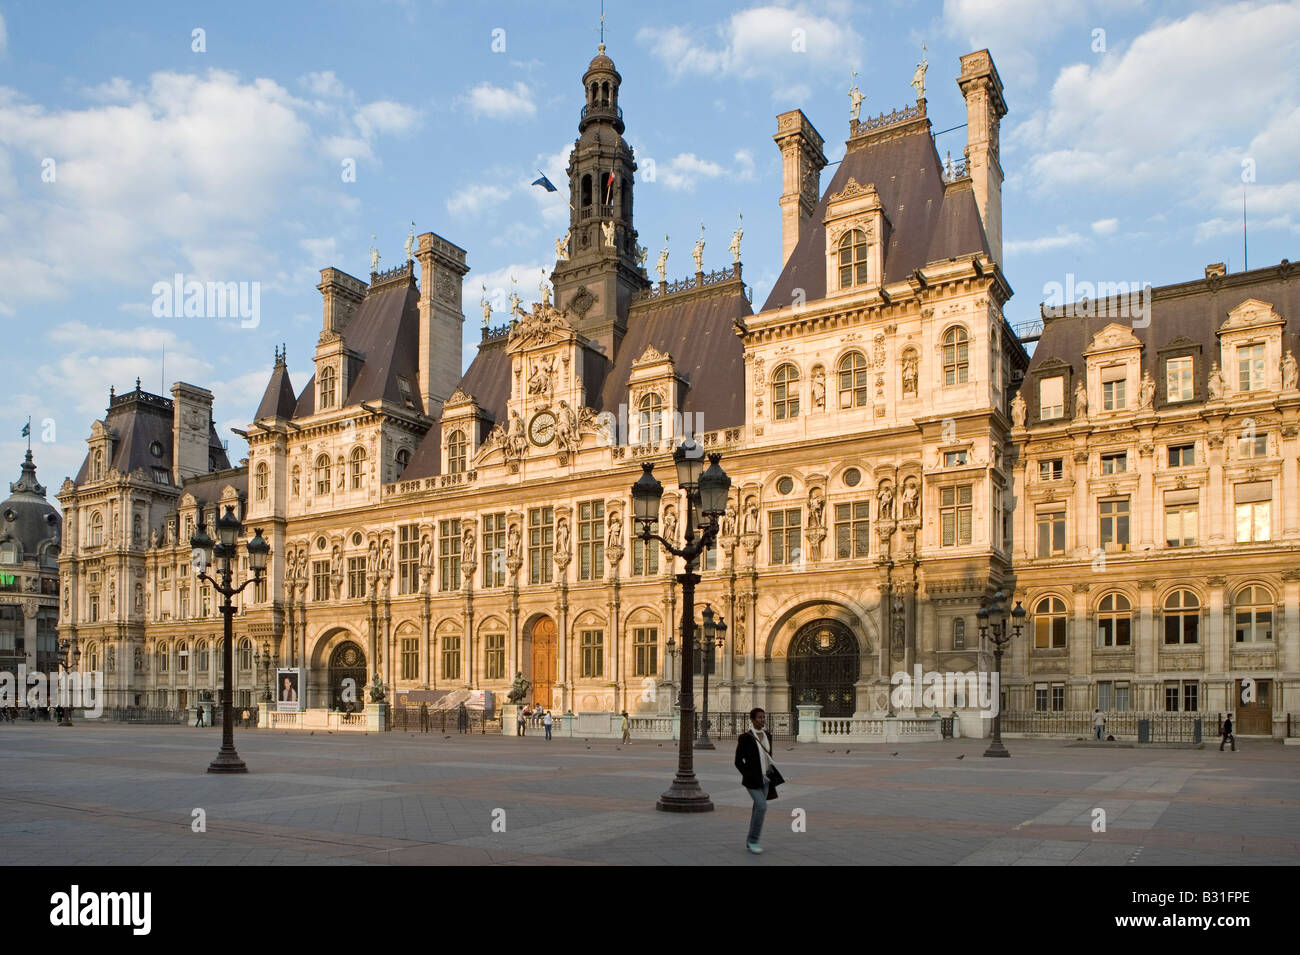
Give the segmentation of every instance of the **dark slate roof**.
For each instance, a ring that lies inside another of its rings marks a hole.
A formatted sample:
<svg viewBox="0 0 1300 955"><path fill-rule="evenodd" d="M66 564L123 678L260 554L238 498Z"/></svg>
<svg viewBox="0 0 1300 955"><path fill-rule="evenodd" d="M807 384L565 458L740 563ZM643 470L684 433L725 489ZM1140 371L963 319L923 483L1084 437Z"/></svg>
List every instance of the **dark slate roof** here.
<svg viewBox="0 0 1300 955"><path fill-rule="evenodd" d="M200 504L217 503L227 485L234 487L242 500L246 500L248 487L248 467L239 467L216 471L187 479L181 488L181 494L191 494Z"/></svg>
<svg viewBox="0 0 1300 955"><path fill-rule="evenodd" d="M12 494L0 506L0 540L15 540L22 545L23 559L38 559L47 545L52 546L56 555L61 536L61 517L46 496L46 488L38 483L31 449L26 454L19 480L10 484Z"/></svg>
<svg viewBox="0 0 1300 955"><path fill-rule="evenodd" d="M1163 406L1165 393L1159 370L1159 352L1178 340L1186 340L1199 345L1202 359L1195 362L1195 393L1201 401L1208 392L1208 376L1211 363L1219 360L1220 352L1217 330L1227 319L1228 313L1249 298L1269 302L1286 323L1282 333L1282 353L1290 350L1300 358L1300 270L1287 264L1152 289L1151 322L1145 327L1132 327L1132 334L1143 343L1142 368L1157 383L1155 408ZM1067 306L1064 315L1053 317L1044 308L1044 328L1029 365L1027 384L1036 380L1035 373L1048 362L1062 362L1072 370L1072 389L1087 368L1083 353L1097 333L1113 322L1129 328L1133 323L1129 317L1119 317L1119 303L1109 298L1110 306L1094 300L1089 315L1070 314L1075 310ZM1030 424L1038 420L1038 388L1022 388ZM1073 413L1073 396L1066 395L1067 417Z"/></svg>
<svg viewBox="0 0 1300 955"><path fill-rule="evenodd" d="M143 392L138 384L135 391L112 397L105 420L106 426L115 432L117 437L105 469L116 468L121 474L128 474L140 467L149 475L152 467L164 467L171 471L173 449L172 445L173 403L171 399ZM218 469L230 468L229 459L213 425L210 421L209 436L209 457ZM73 483L81 484L89 480L91 463L89 451ZM155 441L162 447L162 455L156 457L150 449Z"/></svg>
<svg viewBox="0 0 1300 955"><path fill-rule="evenodd" d="M266 389L254 417L254 421L266 418L291 418L295 412L296 400L285 361L283 355L278 355Z"/></svg>
<svg viewBox="0 0 1300 955"><path fill-rule="evenodd" d="M979 252L989 253L989 247L970 186L944 186L941 164L926 121L897 137L855 148L851 145L813 212L806 231L793 250L763 309L789 305L795 288L802 288L808 301L826 297L825 217L829 196L842 191L851 177L863 186L876 185L889 226L884 261L884 280L886 284L906 279L917 268L931 262Z"/></svg>
<svg viewBox="0 0 1300 955"><path fill-rule="evenodd" d="M458 385L459 389L474 399L482 410L495 422L504 423L507 418L507 404L510 393L510 361L506 351L506 339L503 337L483 344Z"/></svg>

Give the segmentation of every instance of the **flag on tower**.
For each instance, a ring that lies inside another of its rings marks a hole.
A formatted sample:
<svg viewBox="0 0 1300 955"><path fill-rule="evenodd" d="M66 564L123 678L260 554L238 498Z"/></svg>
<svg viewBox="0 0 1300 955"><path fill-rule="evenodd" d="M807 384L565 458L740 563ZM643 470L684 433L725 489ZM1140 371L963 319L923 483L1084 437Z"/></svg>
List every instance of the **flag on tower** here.
<svg viewBox="0 0 1300 955"><path fill-rule="evenodd" d="M22 437L29 437L31 432L30 421L24 425L21 434Z"/></svg>
<svg viewBox="0 0 1300 955"><path fill-rule="evenodd" d="M531 183L532 185L536 186L540 185L548 192L554 192L558 191L557 189L546 176L543 172L538 179ZM541 169L537 171L541 174Z"/></svg>

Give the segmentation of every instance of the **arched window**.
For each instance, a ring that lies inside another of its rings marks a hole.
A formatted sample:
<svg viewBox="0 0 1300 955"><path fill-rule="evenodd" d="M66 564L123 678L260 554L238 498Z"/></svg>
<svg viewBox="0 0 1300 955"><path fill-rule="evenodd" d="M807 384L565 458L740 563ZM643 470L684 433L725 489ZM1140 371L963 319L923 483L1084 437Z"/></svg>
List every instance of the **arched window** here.
<svg viewBox="0 0 1300 955"><path fill-rule="evenodd" d="M87 647L84 655L88 661L88 668L90 672L100 671L100 657L98 644L92 642Z"/></svg>
<svg viewBox="0 0 1300 955"><path fill-rule="evenodd" d="M395 460L397 471L397 476L399 479L409 463L411 454L408 449L403 448L396 451Z"/></svg>
<svg viewBox="0 0 1300 955"><path fill-rule="evenodd" d="M662 439L662 420L663 400L657 393L647 393L640 400L638 406L637 433L637 445L658 444Z"/></svg>
<svg viewBox="0 0 1300 955"><path fill-rule="evenodd" d="M958 326L948 330L943 338L945 385L953 385L967 382L969 375L969 341L967 333L963 327Z"/></svg>
<svg viewBox="0 0 1300 955"><path fill-rule="evenodd" d="M358 447L351 452L350 459L350 477L352 490L358 490L362 488L364 467L366 459L366 453L364 448Z"/></svg>
<svg viewBox="0 0 1300 955"><path fill-rule="evenodd" d="M1274 602L1271 594L1264 587L1253 586L1244 588L1236 594L1234 602L1235 622L1235 643L1264 642L1273 640L1273 616Z"/></svg>
<svg viewBox="0 0 1300 955"><path fill-rule="evenodd" d="M332 367L327 367L322 370L320 380L320 409L332 408L335 403L336 379L336 373Z"/></svg>
<svg viewBox="0 0 1300 955"><path fill-rule="evenodd" d="M91 546L100 546L103 542L103 516L98 510L91 513L90 522L90 542Z"/></svg>
<svg viewBox="0 0 1300 955"><path fill-rule="evenodd" d="M773 394L772 398L773 416L777 420L795 419L799 414L799 369L792 364L786 363L777 368L772 377Z"/></svg>
<svg viewBox="0 0 1300 955"><path fill-rule="evenodd" d="M269 468L265 462L258 464L256 469L255 492L256 500L261 501L265 501L267 496Z"/></svg>
<svg viewBox="0 0 1300 955"><path fill-rule="evenodd" d="M0 544L0 563L7 564L16 564L21 562L19 546L17 542L10 540Z"/></svg>
<svg viewBox="0 0 1300 955"><path fill-rule="evenodd" d="M867 240L865 233L857 229L851 229L840 239L838 249L839 285L841 290L864 284L868 281Z"/></svg>
<svg viewBox="0 0 1300 955"><path fill-rule="evenodd" d="M1190 644L1199 644L1199 617L1200 609L1199 600L1195 594L1186 590L1176 590L1167 597L1164 603L1164 641L1165 645Z"/></svg>
<svg viewBox="0 0 1300 955"><path fill-rule="evenodd" d="M159 674L168 672L169 666L169 660L168 645L164 642L157 645L156 652L156 669Z"/></svg>
<svg viewBox="0 0 1300 955"><path fill-rule="evenodd" d="M316 459L315 468L316 494L325 495L330 492L331 482L331 462L328 454L322 454Z"/></svg>
<svg viewBox="0 0 1300 955"><path fill-rule="evenodd" d="M204 640L200 640L196 645L197 663L197 670L205 674L210 668L209 644Z"/></svg>
<svg viewBox="0 0 1300 955"><path fill-rule="evenodd" d="M1056 597L1045 597L1037 603L1034 611L1035 649L1062 648L1066 646L1066 607L1064 601Z"/></svg>
<svg viewBox="0 0 1300 955"><path fill-rule="evenodd" d="M177 643L177 650L178 672L185 673L189 671L189 653L188 644L185 640Z"/></svg>
<svg viewBox="0 0 1300 955"><path fill-rule="evenodd" d="M248 638L241 638L238 647L238 666L241 671L248 671L253 669L253 646L251 642Z"/></svg>
<svg viewBox="0 0 1300 955"><path fill-rule="evenodd" d="M953 622L953 649L965 649L965 622L964 618L956 618Z"/></svg>
<svg viewBox="0 0 1300 955"><path fill-rule="evenodd" d="M1116 593L1103 596L1098 608L1098 647L1118 647L1131 646L1131 603L1125 595Z"/></svg>
<svg viewBox="0 0 1300 955"><path fill-rule="evenodd" d="M467 444L464 432L455 429L448 438L448 467L449 473L460 473L466 471L467 451Z"/></svg>
<svg viewBox="0 0 1300 955"><path fill-rule="evenodd" d="M838 365L839 383L840 409L848 409L867 406L868 398L868 365L865 357L862 353L854 351L842 357Z"/></svg>
<svg viewBox="0 0 1300 955"><path fill-rule="evenodd" d="M102 449L97 449L93 452L92 463L92 479L97 480L102 479L103 475L104 454Z"/></svg>
<svg viewBox="0 0 1300 955"><path fill-rule="evenodd" d="M583 207L590 206L592 202L592 178L590 174L585 174L581 180L580 200ZM593 101L595 96L594 83L593 85Z"/></svg>

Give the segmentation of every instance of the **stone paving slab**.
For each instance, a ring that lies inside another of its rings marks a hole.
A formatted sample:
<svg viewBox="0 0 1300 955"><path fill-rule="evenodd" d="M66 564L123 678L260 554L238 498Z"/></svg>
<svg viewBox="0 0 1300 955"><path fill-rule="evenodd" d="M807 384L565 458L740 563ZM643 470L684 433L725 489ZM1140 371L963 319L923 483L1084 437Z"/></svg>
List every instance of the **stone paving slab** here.
<svg viewBox="0 0 1300 955"><path fill-rule="evenodd" d="M761 858L743 851L751 803L731 763L731 744L697 755L697 777L716 805L712 813L685 815L656 812L654 802L672 781L677 757L675 745L461 735L236 733L237 746L251 773L219 777L204 772L220 743L219 732L183 727L18 725L0 727L0 837L12 861L49 865L503 865L534 864L679 865L1059 865L1102 866L1297 865L1300 855L1300 750L1261 741L1244 743L1238 752L1070 747L1068 740L1013 740L1010 760L982 760L983 741L852 746L851 752L814 745L781 748L775 757L789 783L769 806ZM206 812L206 832L191 831L192 811ZM1106 812L1106 832L1092 831L1096 808Z"/></svg>

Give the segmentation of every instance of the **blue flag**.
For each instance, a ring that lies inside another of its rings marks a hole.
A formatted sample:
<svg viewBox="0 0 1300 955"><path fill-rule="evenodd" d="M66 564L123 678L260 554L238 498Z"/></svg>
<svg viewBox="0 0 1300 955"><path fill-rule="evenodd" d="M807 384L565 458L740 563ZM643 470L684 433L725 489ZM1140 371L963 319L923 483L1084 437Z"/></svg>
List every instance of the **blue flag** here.
<svg viewBox="0 0 1300 955"><path fill-rule="evenodd" d="M554 192L558 191L557 189L546 176L543 174L531 184L535 186L540 185L548 192Z"/></svg>
<svg viewBox="0 0 1300 955"><path fill-rule="evenodd" d="M30 426L30 422L28 422L22 430L21 435L22 437L26 437L30 436L31 431Z"/></svg>

